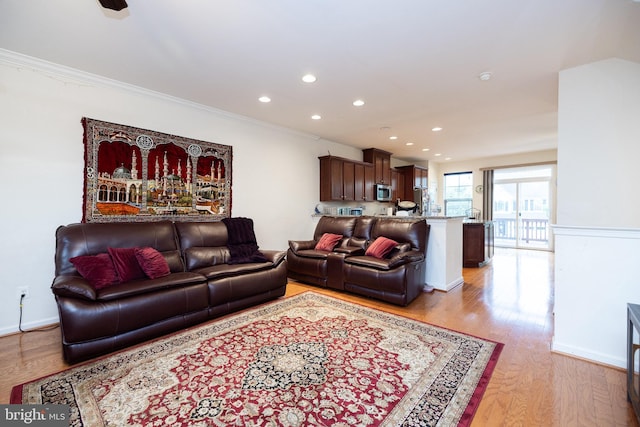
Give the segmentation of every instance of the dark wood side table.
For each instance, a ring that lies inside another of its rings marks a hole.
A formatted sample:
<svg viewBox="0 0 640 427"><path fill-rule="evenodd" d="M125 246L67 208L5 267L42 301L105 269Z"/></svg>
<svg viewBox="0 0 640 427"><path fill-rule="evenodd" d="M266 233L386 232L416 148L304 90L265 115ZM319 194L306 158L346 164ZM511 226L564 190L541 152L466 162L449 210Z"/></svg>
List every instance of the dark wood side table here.
<svg viewBox="0 0 640 427"><path fill-rule="evenodd" d="M637 350L640 349L640 344L634 342L634 330L640 334L640 305L628 303L627 306L627 367L627 396L632 405L637 418L640 422L640 376L636 375L635 357Z"/></svg>

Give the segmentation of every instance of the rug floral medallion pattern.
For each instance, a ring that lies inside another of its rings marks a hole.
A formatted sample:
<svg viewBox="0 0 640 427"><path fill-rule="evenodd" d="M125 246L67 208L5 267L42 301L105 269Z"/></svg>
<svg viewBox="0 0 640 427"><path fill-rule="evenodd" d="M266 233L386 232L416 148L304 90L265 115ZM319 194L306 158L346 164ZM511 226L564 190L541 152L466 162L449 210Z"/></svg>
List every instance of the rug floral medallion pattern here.
<svg viewBox="0 0 640 427"><path fill-rule="evenodd" d="M502 348L501 344L477 338L313 293L309 292L228 317L20 386L22 403L64 403L72 406L72 425L99 426L325 426L448 426L469 423Z"/></svg>

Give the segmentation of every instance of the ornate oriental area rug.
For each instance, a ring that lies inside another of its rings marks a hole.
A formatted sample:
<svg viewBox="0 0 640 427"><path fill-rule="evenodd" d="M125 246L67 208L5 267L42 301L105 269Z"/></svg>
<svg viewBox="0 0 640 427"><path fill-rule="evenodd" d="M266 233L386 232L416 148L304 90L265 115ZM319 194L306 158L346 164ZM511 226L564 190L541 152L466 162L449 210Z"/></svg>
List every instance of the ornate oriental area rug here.
<svg viewBox="0 0 640 427"><path fill-rule="evenodd" d="M335 426L442 426L469 425L496 364L503 345L311 292L307 292L233 315L37 380L14 387L10 402L35 404L58 403L71 405L71 426Z"/></svg>

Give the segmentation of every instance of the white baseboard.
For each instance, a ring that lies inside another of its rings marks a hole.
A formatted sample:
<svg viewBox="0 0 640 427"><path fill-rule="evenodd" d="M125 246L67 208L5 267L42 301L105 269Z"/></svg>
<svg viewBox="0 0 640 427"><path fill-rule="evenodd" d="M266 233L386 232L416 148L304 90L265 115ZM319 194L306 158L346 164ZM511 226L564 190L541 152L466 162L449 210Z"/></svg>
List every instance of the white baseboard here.
<svg viewBox="0 0 640 427"><path fill-rule="evenodd" d="M626 369L627 365L626 359L617 357L607 354L596 352L586 349L560 343L558 343L552 340L551 349L554 352L576 357L590 361L615 367Z"/></svg>
<svg viewBox="0 0 640 427"><path fill-rule="evenodd" d="M461 276L446 284L428 284L428 286L430 286L438 290L445 291L449 291L454 288L464 283L464 278Z"/></svg>
<svg viewBox="0 0 640 427"><path fill-rule="evenodd" d="M49 318L42 319L35 321L21 324L22 331L27 331L59 323L59 318L57 316ZM0 336L11 335L20 332L17 324L13 326L0 329Z"/></svg>

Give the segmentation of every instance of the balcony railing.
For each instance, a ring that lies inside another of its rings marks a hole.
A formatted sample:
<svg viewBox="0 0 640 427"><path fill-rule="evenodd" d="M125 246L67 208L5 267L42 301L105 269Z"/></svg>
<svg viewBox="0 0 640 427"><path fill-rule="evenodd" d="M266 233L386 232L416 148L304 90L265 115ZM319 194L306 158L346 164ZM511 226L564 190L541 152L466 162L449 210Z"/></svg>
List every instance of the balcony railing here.
<svg viewBox="0 0 640 427"><path fill-rule="evenodd" d="M547 242L549 237L549 221L546 219L520 219L520 240L525 243L536 242ZM494 224L494 233L495 239L508 240L516 241L517 236L516 232L518 219L498 218L493 220Z"/></svg>

